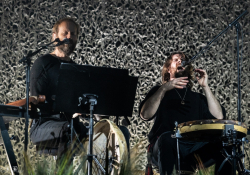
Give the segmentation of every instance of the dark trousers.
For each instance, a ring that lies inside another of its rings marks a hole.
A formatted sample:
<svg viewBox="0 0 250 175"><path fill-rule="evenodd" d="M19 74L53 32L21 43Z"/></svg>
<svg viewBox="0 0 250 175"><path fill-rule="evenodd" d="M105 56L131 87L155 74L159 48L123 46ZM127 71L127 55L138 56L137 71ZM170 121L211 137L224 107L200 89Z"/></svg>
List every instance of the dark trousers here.
<svg viewBox="0 0 250 175"><path fill-rule="evenodd" d="M69 135L71 131L69 122L65 121L47 120L49 121L38 121L31 127L30 134L31 141L32 141L35 146L36 144L37 150L41 153L45 153L53 155L57 155L59 159L65 152L66 152L68 147L68 143L70 140L70 135ZM86 137L87 130L85 126L84 127L82 123L79 123L79 127L77 127L77 133L79 133L79 137L80 141L84 138Z"/></svg>
<svg viewBox="0 0 250 175"><path fill-rule="evenodd" d="M220 152L222 148L222 144L217 142L216 143L196 142L191 142L187 141L179 140L180 155L181 163L180 170L193 171L196 167L197 161L193 154L197 154L200 158L204 166L209 166L215 163L215 171L216 173L225 158ZM170 136L174 133L172 132L166 132L159 137L154 145L153 150L153 156L152 158L159 167L160 175L171 175L174 167L178 168L177 161L177 145L176 140ZM232 167L229 162L226 162L220 172L221 175L228 175L232 174Z"/></svg>

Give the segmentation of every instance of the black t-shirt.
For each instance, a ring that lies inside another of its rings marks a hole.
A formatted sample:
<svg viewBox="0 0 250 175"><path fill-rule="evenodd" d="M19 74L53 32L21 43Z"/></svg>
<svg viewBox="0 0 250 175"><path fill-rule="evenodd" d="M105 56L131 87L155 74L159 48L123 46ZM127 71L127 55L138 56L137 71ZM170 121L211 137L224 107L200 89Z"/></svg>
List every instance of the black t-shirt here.
<svg viewBox="0 0 250 175"><path fill-rule="evenodd" d="M45 113L56 114L52 112L54 99L54 95L56 95L57 87L57 82L59 75L60 66L62 62L65 63L75 63L71 60L72 61L65 61L53 56L49 54L47 54L43 56L38 58L34 63L31 70L30 83L30 95L32 96L45 95L46 97L47 105L44 106L46 107L40 106L40 107L45 109L44 111ZM67 114L67 116L69 115L70 116L72 114Z"/></svg>
<svg viewBox="0 0 250 175"><path fill-rule="evenodd" d="M148 136L149 142L151 143L155 142L158 137L163 133L167 131L173 131L175 127L175 120L178 124L189 121L207 119L216 119L210 112L208 108L207 101L206 97L202 94L191 91L190 88L185 89L173 89L166 92L159 106L157 111L154 115L150 120L155 119L154 124ZM151 96L158 90L160 86L154 86L149 92L144 100L140 105L139 110L140 111L145 101ZM183 98L185 94L186 91L185 101L184 99L185 105L181 104L181 100L180 96ZM223 107L223 114L225 118L225 112ZM180 95L179 97L178 92Z"/></svg>
<svg viewBox="0 0 250 175"><path fill-rule="evenodd" d="M44 95L46 96L46 100L50 103L52 99L52 95L56 95L57 81L59 74L60 66L62 62L67 63L73 63L72 59L70 62L65 61L61 60L49 54L47 54L43 56L38 58L34 63L31 70L30 83L30 88L31 96Z"/></svg>

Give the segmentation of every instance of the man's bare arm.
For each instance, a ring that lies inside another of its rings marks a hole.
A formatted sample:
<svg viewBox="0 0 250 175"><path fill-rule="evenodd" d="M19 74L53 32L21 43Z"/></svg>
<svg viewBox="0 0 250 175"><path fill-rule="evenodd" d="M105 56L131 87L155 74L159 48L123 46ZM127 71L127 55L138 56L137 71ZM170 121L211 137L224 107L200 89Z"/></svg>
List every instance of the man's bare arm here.
<svg viewBox="0 0 250 175"><path fill-rule="evenodd" d="M196 69L195 72L196 72L200 75L197 75L196 77L198 81L198 82L202 87L206 97L207 98L208 106L210 112L215 118L219 119L223 119L223 115L221 107L218 101L215 97L210 88L208 85L208 76L205 70L200 69Z"/></svg>
<svg viewBox="0 0 250 175"><path fill-rule="evenodd" d="M208 87L204 87L203 90L207 99L208 105L209 110L212 115L216 118L219 119L223 119L223 115L221 107L218 101L215 97L210 88Z"/></svg>
<svg viewBox="0 0 250 175"><path fill-rule="evenodd" d="M147 100L145 102L142 107L140 114L141 118L145 120L148 120L153 117L157 110L160 104L160 103L164 96L166 92L174 88L178 88L181 89L185 87L187 85L188 81L187 78L189 77L180 77L165 83Z"/></svg>

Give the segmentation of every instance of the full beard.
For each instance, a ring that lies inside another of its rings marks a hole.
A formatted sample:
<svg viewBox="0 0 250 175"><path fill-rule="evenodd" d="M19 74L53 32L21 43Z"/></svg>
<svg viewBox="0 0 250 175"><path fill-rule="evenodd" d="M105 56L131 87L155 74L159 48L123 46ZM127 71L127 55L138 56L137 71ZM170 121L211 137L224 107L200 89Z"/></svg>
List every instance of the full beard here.
<svg viewBox="0 0 250 175"><path fill-rule="evenodd" d="M187 65L183 71L176 72L178 71L175 72L175 76L176 78L183 77L188 77L188 79L192 79L193 67L190 65L188 65L188 67Z"/></svg>
<svg viewBox="0 0 250 175"><path fill-rule="evenodd" d="M65 44L58 46L58 49L61 53L62 52L67 56L68 56L72 53L73 53L74 50L76 46L76 43L73 43L71 40L69 44Z"/></svg>

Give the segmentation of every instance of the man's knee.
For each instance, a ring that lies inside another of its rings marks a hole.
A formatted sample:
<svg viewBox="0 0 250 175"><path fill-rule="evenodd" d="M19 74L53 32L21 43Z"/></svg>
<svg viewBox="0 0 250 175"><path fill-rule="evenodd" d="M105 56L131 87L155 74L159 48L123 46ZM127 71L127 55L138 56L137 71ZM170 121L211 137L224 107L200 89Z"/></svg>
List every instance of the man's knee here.
<svg viewBox="0 0 250 175"><path fill-rule="evenodd" d="M173 138L172 137L173 133L171 132L168 132L164 133L159 137L157 141L158 142L158 146L161 150L161 148L165 148L171 146L169 147L174 147L175 145L176 140Z"/></svg>

